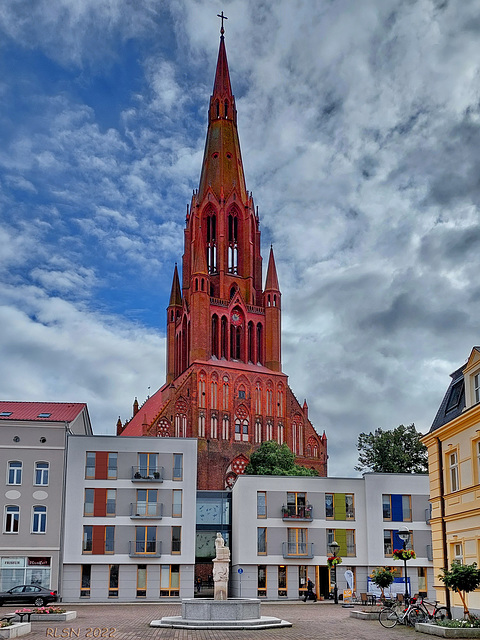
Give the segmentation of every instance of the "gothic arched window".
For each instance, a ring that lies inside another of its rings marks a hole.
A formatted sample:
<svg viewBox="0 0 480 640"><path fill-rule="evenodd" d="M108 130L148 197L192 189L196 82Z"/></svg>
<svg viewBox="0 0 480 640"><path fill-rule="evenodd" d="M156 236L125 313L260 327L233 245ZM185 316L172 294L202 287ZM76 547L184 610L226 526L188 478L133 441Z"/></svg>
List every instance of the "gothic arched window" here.
<svg viewBox="0 0 480 640"><path fill-rule="evenodd" d="M212 317L211 328L211 334L212 338L211 351L212 357L218 358L219 353L218 350L218 317L215 313Z"/></svg>
<svg viewBox="0 0 480 640"><path fill-rule="evenodd" d="M236 208L232 208L228 216L228 267L228 273L238 273L238 217Z"/></svg>
<svg viewBox="0 0 480 640"><path fill-rule="evenodd" d="M217 273L217 220L215 211L210 207L206 216L206 232L207 254L208 273Z"/></svg>

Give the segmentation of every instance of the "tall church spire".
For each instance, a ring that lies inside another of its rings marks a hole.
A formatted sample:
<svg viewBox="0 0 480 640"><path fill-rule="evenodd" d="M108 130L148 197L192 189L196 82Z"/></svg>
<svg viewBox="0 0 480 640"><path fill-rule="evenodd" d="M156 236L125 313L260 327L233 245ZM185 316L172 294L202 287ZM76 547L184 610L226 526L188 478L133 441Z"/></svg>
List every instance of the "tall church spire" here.
<svg viewBox="0 0 480 640"><path fill-rule="evenodd" d="M247 195L237 128L237 114L234 95L232 91L224 38L221 34L213 92L211 96L208 115L208 129L198 195L200 201L204 199L210 187L218 200L228 199L234 189L241 201L247 200Z"/></svg>

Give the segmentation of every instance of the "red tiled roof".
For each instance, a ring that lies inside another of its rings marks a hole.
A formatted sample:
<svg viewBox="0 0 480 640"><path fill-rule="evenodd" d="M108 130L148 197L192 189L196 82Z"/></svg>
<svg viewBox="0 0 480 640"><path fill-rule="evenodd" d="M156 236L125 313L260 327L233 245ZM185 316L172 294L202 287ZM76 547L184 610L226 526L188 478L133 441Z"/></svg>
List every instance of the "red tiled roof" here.
<svg viewBox="0 0 480 640"><path fill-rule="evenodd" d="M121 435L130 436L139 436L143 435L143 423L150 425L157 416L164 401L162 398L162 392L165 387L161 387L157 392L147 399L139 409L138 413L129 421Z"/></svg>
<svg viewBox="0 0 480 640"><path fill-rule="evenodd" d="M7 413L11 412L10 415L0 415L0 420L28 420L44 422L72 422L86 407L86 403L35 402L0 401L0 413ZM40 414L51 414L44 417L39 417Z"/></svg>

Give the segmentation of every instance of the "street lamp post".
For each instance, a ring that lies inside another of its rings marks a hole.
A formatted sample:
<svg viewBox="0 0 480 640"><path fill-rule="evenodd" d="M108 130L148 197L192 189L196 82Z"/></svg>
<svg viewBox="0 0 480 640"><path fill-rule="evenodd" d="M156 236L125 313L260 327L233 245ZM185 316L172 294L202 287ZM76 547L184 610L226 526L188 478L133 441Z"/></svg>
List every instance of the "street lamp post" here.
<svg viewBox="0 0 480 640"><path fill-rule="evenodd" d="M337 575L336 576L337 569L337 565L335 564L333 565L334 571L334 603L338 605L338 596ZM334 558L336 558L340 547L340 545L334 540L329 544L329 548Z"/></svg>
<svg viewBox="0 0 480 640"><path fill-rule="evenodd" d="M403 550L406 550L407 546L411 536L411 531L405 526L399 527L398 534L399 538L403 541ZM405 603L407 603L409 595L408 593L407 572L407 559L405 555L403 559L404 563L404 569L405 591Z"/></svg>

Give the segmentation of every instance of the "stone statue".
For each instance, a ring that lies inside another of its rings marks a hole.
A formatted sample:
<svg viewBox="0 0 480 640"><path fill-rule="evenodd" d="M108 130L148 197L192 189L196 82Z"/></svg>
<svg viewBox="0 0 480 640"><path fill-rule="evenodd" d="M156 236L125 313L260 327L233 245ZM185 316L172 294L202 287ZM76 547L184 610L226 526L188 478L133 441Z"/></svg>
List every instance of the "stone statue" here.
<svg viewBox="0 0 480 640"><path fill-rule="evenodd" d="M228 596L228 582L229 574L230 552L229 548L225 546L225 542L220 532L218 533L215 540L216 556L213 561L214 566L213 570L214 588L214 600L226 600Z"/></svg>

